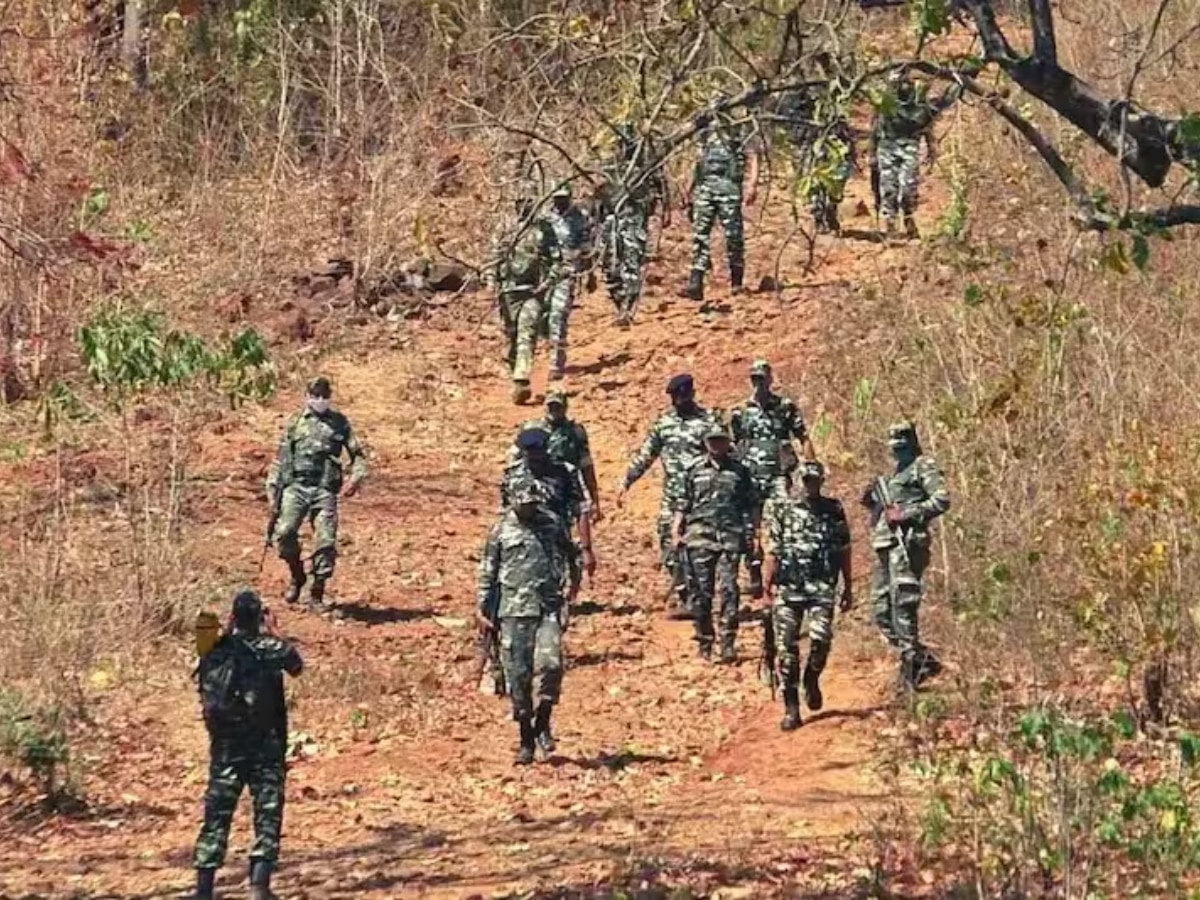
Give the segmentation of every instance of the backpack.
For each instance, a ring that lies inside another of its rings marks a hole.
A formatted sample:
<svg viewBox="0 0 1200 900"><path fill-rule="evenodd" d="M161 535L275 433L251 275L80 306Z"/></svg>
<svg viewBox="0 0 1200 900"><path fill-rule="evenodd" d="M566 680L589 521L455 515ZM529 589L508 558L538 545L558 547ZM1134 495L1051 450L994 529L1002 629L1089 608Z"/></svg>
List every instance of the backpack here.
<svg viewBox="0 0 1200 900"><path fill-rule="evenodd" d="M210 734L226 736L249 731L265 731L269 725L269 698L262 665L252 646L240 636L225 636L200 662L198 670L198 683L204 720Z"/></svg>

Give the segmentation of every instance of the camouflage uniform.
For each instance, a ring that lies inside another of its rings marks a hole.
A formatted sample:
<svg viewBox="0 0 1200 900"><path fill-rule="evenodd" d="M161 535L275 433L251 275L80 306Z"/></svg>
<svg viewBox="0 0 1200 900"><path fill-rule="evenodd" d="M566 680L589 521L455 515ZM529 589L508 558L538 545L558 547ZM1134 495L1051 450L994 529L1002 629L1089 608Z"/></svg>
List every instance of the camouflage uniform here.
<svg viewBox="0 0 1200 900"><path fill-rule="evenodd" d="M803 442L807 437L806 423L796 403L791 399L771 392L766 402L760 404L753 394L746 403L734 410L731 416L731 426L738 457L748 468L754 480L759 499L764 504L787 495L791 482L791 475L797 464L797 457L791 442L793 438Z"/></svg>
<svg viewBox="0 0 1200 900"><path fill-rule="evenodd" d="M647 253L649 220L666 195L666 186L660 169L632 128L626 126L618 130L619 153L608 167L606 182L601 193L600 216L602 223L603 245L602 261L608 293L618 312L618 320L626 322L630 320L640 298Z"/></svg>
<svg viewBox="0 0 1200 900"><path fill-rule="evenodd" d="M953 102L961 94L961 89L954 85L936 102L930 100L923 86L915 86L904 78L892 78L893 92L885 97L877 112L872 132L872 146L878 186L876 200L880 215L891 225L898 214L903 214L911 235L916 233L911 219L918 205L920 139L930 140L930 129L938 113Z"/></svg>
<svg viewBox="0 0 1200 900"><path fill-rule="evenodd" d="M499 589L500 642L504 670L512 703L514 722L528 722L534 715L534 676L538 678L537 699L553 705L559 700L563 673L562 640L563 585L567 561L561 547L559 523L541 508L532 522L526 525L512 509L505 511L489 536L480 565L477 601L481 614L486 610L489 596L494 589Z"/></svg>
<svg viewBox="0 0 1200 900"><path fill-rule="evenodd" d="M707 273L711 262L711 234L715 223L719 220L724 231L732 283L740 286L744 269L743 183L751 137L747 129L726 122L707 129L694 171L691 203L693 234L693 258L691 267L694 279Z"/></svg>
<svg viewBox="0 0 1200 900"><path fill-rule="evenodd" d="M755 535L757 499L752 479L746 467L731 457L719 461L707 455L687 469L683 482L683 489L674 509L683 516L683 538L692 566L696 639L703 654L707 655L711 650L714 638L713 615L714 594L718 589L721 595L720 628L723 651L731 653L738 629L739 595L737 574L740 557L752 543Z"/></svg>
<svg viewBox="0 0 1200 900"><path fill-rule="evenodd" d="M543 491L543 505L546 513L557 525L559 536L565 548L567 566L564 570L571 588L577 588L581 582L580 553L571 532L583 516L588 515L591 509L590 499L579 470L570 464L551 460L542 473L535 473L524 458L518 456L506 468L501 481L501 509L505 510L511 508L513 495L525 481L535 481Z"/></svg>
<svg viewBox="0 0 1200 900"><path fill-rule="evenodd" d="M889 500L901 510L905 521L897 526L889 525L879 505L880 498L873 484L864 497L864 503L875 507L872 531L872 544L876 557L872 588L874 621L888 642L902 653L902 674L912 684L925 664L927 653L919 637L919 607L922 596L923 576L930 560L930 523L949 509L951 501L942 472L931 458L920 454L918 446L913 460L885 478ZM891 429L893 445L904 434L911 433L915 443L915 431L906 423Z"/></svg>
<svg viewBox="0 0 1200 900"><path fill-rule="evenodd" d="M547 453L555 461L566 464L581 472L586 468L594 465L590 452L590 441L585 427L571 419L565 419L556 423L548 417L541 420L532 420L523 424L522 429L538 427L547 432ZM510 463L516 460L516 447L510 456Z"/></svg>
<svg viewBox="0 0 1200 900"><path fill-rule="evenodd" d="M845 187L855 167L855 148L853 132L845 118L839 114L833 116L832 121L822 123L819 105L805 91L789 91L781 101L780 114L796 152L796 170L800 186L819 231L840 229L837 212L838 206L844 198Z"/></svg>
<svg viewBox="0 0 1200 900"><path fill-rule="evenodd" d="M314 527L315 544L312 556L312 573L321 584L332 576L337 555L338 499L343 486L343 474L340 457L344 450L351 462L351 482L357 484L367 475L366 456L347 418L335 409L320 415L307 408L290 419L267 479L268 498L273 500L277 484L284 485L279 515L274 532L280 558L287 561L294 579L298 572L303 580L299 533L303 520L308 519Z"/></svg>
<svg viewBox="0 0 1200 900"><path fill-rule="evenodd" d="M783 678L785 696L800 684L799 641L806 614L810 646L807 667L814 679L824 669L831 645L835 594L843 557L850 549L849 527L842 505L838 500L823 496L812 499L805 496L775 503L767 517L769 552L780 561L776 581L779 587L773 611L777 663Z"/></svg>
<svg viewBox="0 0 1200 900"><path fill-rule="evenodd" d="M282 673L298 674L303 666L300 655L292 645L276 637L259 634L247 636L236 633L222 640L244 640L261 666L271 694L265 722L261 728L234 734L210 734L210 757L209 780L205 798L204 821L195 845L194 864L197 869L216 869L224 863L231 822L243 788L248 787L252 798L255 839L250 855L251 861L262 861L270 870L278 861L284 804L285 758L287 743L287 722ZM202 661L201 666L216 659L222 645L218 644Z"/></svg>
<svg viewBox="0 0 1200 900"><path fill-rule="evenodd" d="M549 340L551 351L551 378L561 377L566 364L569 316L576 300L580 278L590 266L591 223L578 205L573 204L563 213L552 209L546 218L554 232L561 251L563 264L561 275L551 290L548 319ZM564 196L571 197L570 188L566 186ZM564 192L560 190L554 196L563 196Z"/></svg>
<svg viewBox="0 0 1200 900"><path fill-rule="evenodd" d="M553 227L545 220L540 218L523 224L518 221L504 228L494 255L497 260L496 276L501 315L504 323L507 341L507 358L514 387L514 398L523 403L527 395L537 338L545 315L546 292L560 280L562 262L561 251Z"/></svg>
<svg viewBox="0 0 1200 900"><path fill-rule="evenodd" d="M629 465L623 485L627 489L647 472L655 460L661 457L664 477L662 495L657 523L661 565L675 580L677 590L682 584L671 532L674 513L683 494L685 476L688 468L705 456L704 437L718 421L714 414L697 405L693 413L685 417L673 408L665 412L656 420L643 444Z"/></svg>

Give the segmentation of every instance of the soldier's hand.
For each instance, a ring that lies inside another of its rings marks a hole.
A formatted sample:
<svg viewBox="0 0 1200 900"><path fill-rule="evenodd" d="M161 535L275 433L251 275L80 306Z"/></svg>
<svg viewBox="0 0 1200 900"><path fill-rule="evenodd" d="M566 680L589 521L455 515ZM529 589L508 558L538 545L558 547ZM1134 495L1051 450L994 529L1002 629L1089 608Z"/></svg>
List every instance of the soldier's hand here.
<svg viewBox="0 0 1200 900"><path fill-rule="evenodd" d="M897 526L903 524L905 520L903 512L899 507L893 504L885 509L885 517L888 524L892 526Z"/></svg>
<svg viewBox="0 0 1200 900"><path fill-rule="evenodd" d="M262 612L262 629L265 634L270 635L276 635L278 628L274 613L271 608L264 606Z"/></svg>
<svg viewBox="0 0 1200 900"><path fill-rule="evenodd" d="M589 579L589 584L594 576L596 570L597 564L596 558L593 551L589 548L582 550L582 557L584 569Z"/></svg>
<svg viewBox="0 0 1200 900"><path fill-rule="evenodd" d="M616 502L618 509L623 509L628 488L623 486L618 491Z"/></svg>
<svg viewBox="0 0 1200 900"><path fill-rule="evenodd" d="M565 633L569 629L570 615L570 606L572 601L564 602L559 612L559 621L561 631Z"/></svg>
<svg viewBox="0 0 1200 900"><path fill-rule="evenodd" d="M839 608L842 613L849 613L853 607L853 594L851 589L848 585L843 591L840 603Z"/></svg>
<svg viewBox="0 0 1200 900"><path fill-rule="evenodd" d="M755 204L757 197L757 186L752 185L747 188L745 195L745 203L747 206L751 206Z"/></svg>
<svg viewBox="0 0 1200 900"><path fill-rule="evenodd" d="M594 271L589 271L587 277L585 285L586 292L590 294L595 292L598 286L597 276Z"/></svg>
<svg viewBox="0 0 1200 900"><path fill-rule="evenodd" d="M604 517L600 507L598 504L593 504L591 518L592 524L597 524L603 521Z"/></svg>
<svg viewBox="0 0 1200 900"><path fill-rule="evenodd" d="M356 480L353 480L347 484L342 494L347 498L350 498L354 496L359 492L360 482Z"/></svg>

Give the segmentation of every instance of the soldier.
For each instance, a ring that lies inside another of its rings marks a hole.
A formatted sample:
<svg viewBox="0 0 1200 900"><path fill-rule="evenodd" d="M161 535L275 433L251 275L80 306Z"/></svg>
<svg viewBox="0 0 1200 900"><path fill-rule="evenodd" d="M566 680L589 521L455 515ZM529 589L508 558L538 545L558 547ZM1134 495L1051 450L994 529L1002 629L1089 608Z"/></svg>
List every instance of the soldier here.
<svg viewBox="0 0 1200 900"><path fill-rule="evenodd" d="M496 280L501 314L507 336L507 360L511 371L513 403L520 405L526 403L531 396L530 377L538 332L545 314L546 295L550 287L558 282L561 272L561 252L554 230L544 219L536 217L533 202L526 197L516 201L516 222L503 230L502 237L494 253L497 262L492 277Z"/></svg>
<svg viewBox="0 0 1200 900"><path fill-rule="evenodd" d="M856 165L856 155L854 135L843 110L834 105L836 101L827 93L816 97L803 88L787 92L781 99L779 113L796 152L795 164L800 186L810 208L818 233L840 233L838 207L844 197L845 187Z"/></svg>
<svg viewBox="0 0 1200 900"><path fill-rule="evenodd" d="M568 342L568 320L576 299L580 279L591 267L591 224L582 209L574 203L571 183L563 182L552 193L552 209L548 218L559 245L563 263L561 276L555 283L551 292L548 317L548 324L551 359L549 377L551 381L561 379L565 368Z"/></svg>
<svg viewBox="0 0 1200 900"><path fill-rule="evenodd" d="M744 239L743 202L752 206L756 199L759 168L758 154L752 142L753 136L749 128L733 123L725 113L718 113L715 120L707 121L701 135L701 145L688 194L693 231L693 260L686 294L691 300L702 301L704 297L704 281L711 262L711 235L714 224L719 220L724 231L729 263L731 289L734 294L742 292L744 276Z"/></svg>
<svg viewBox="0 0 1200 900"><path fill-rule="evenodd" d="M608 166L607 179L600 196L599 214L603 223L604 245L603 259L607 290L617 310L617 324L624 326L631 324L641 294L647 253L649 219L661 205L663 229L670 227L670 209L666 201L666 185L661 172L661 164L650 151L648 138L639 136L630 124L617 128L618 144L617 156Z"/></svg>
<svg viewBox="0 0 1200 900"><path fill-rule="evenodd" d="M568 561L572 587L571 600L578 589L582 569L590 578L594 576L596 562L592 546L591 524L592 518L588 495L581 473L573 465L553 459L549 452L550 433L540 424L524 427L516 439L517 457L506 468L501 485L501 505L503 509L511 505L514 486L524 480L535 480L543 489L547 498L545 506L558 524L564 544L568 549ZM572 538L572 528L577 528L579 537L577 544Z"/></svg>
<svg viewBox="0 0 1200 900"><path fill-rule="evenodd" d="M776 498L786 497L791 487L791 474L798 462L792 443L793 437L800 441L806 459L815 458L815 452L803 417L796 403L791 399L772 392L773 378L771 366L766 359L756 359L751 366L750 375L752 394L747 402L733 411L731 418L732 433L739 460L747 466L755 483L757 497L760 504L759 515L763 513L762 506ZM763 582L761 556L750 555L747 559L751 596L761 597Z"/></svg>
<svg viewBox="0 0 1200 900"><path fill-rule="evenodd" d="M932 135L932 125L939 113L953 103L962 92L957 85L951 86L936 102L930 100L924 87L917 87L902 69L893 69L888 75L888 91L878 106L872 133L872 167L877 179L876 205L885 222L885 233L890 236L895 233L895 217L903 213L906 235L911 239L919 236L913 216L918 202L920 140L924 139L928 149L928 166L932 168L936 158L936 150Z"/></svg>
<svg viewBox="0 0 1200 900"><path fill-rule="evenodd" d="M785 714L780 727L786 732L800 727L799 688L800 679L799 640L806 615L808 620L809 653L803 676L806 704L812 712L821 710L823 703L819 680L831 649L835 595L840 574L842 586L840 608L843 613L849 612L853 604L849 526L841 502L820 493L825 474L822 463L809 460L800 466L804 495L796 500L785 499L773 505L768 514L768 537L770 545L766 575L766 587L773 620L777 662L782 672Z"/></svg>
<svg viewBox="0 0 1200 900"><path fill-rule="evenodd" d="M543 420L528 422L521 429L540 428L547 432L547 452L552 460L572 466L580 472L590 498L591 520L595 524L602 520L595 466L591 456L588 434L584 426L567 417L568 396L563 390L552 390L547 393L545 401L546 415Z"/></svg>
<svg viewBox="0 0 1200 900"><path fill-rule="evenodd" d="M737 573L741 553L758 553L759 506L750 472L731 455L732 444L728 433L721 424L710 425L705 435L706 455L687 470L681 495L676 502L672 531L673 543L687 554L691 570L696 638L702 659L711 659L714 638L713 615L714 593L719 589L721 597L720 619L721 663L736 663L736 636L738 628L739 596Z"/></svg>
<svg viewBox="0 0 1200 900"><path fill-rule="evenodd" d="M672 407L655 421L641 448L631 461L618 495L617 504L621 508L629 488L647 472L655 460L661 457L664 477L657 527L660 550L660 563L672 581L672 590L681 609L686 614L688 603L685 573L679 565L672 536L672 525L676 502L682 495L684 477L688 468L704 455L704 436L717 421L714 415L696 402L692 375L684 373L671 377L665 392L671 397Z"/></svg>
<svg viewBox="0 0 1200 900"><path fill-rule="evenodd" d="M305 518L312 522L315 538L312 560L311 607L318 610L324 609L326 584L333 574L336 558L339 496L352 497L357 493L367 473L366 456L346 416L330 407L331 385L326 377L318 377L308 384L305 409L290 419L267 479L267 495L277 516L274 533L279 555L288 565L291 577L285 600L289 603L297 602L307 578L300 552L299 530ZM351 464L350 480L343 485L343 471L340 458L344 451Z"/></svg>
<svg viewBox="0 0 1200 900"><path fill-rule="evenodd" d="M923 455L914 423L904 422L889 428L888 440L896 465L894 473L879 478L866 489L861 502L872 510L872 545L877 556L872 588L874 620L887 641L901 652L900 681L902 687L913 691L926 679L936 676L941 669L939 661L920 641L918 620L924 574L930 559L930 523L949 509L951 501L942 473L930 457Z"/></svg>
<svg viewBox="0 0 1200 900"><path fill-rule="evenodd" d="M551 713L560 696L563 671L562 638L568 619L568 601L562 596L566 561L558 524L545 507L547 496L543 488L532 479L518 478L510 484L511 507L505 510L489 537L480 563L478 605L481 627L494 627L486 615L490 596L497 591L501 654L515 721L519 724L520 744L515 764L526 765L533 763L536 744L548 755L556 749L550 727ZM534 706L534 675L538 678L536 712Z"/></svg>
<svg viewBox="0 0 1200 900"><path fill-rule="evenodd" d="M250 900L269 900L270 880L279 856L284 800L287 721L282 672L297 677L304 667L300 655L292 645L277 636L256 592L245 590L235 595L228 630L200 661L197 678L210 742L210 765L203 824L195 844L194 863L197 873L196 900L213 900L215 875L225 858L231 821L243 788L248 787L252 798L255 839L250 855Z"/></svg>

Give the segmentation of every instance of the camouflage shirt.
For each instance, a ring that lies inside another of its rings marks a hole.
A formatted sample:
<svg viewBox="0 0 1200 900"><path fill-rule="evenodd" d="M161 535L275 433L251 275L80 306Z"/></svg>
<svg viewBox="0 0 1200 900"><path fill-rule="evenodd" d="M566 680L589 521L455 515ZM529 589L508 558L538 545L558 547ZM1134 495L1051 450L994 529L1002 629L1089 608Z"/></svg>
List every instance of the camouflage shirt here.
<svg viewBox="0 0 1200 900"><path fill-rule="evenodd" d="M547 220L554 232L562 254L565 269L569 272L578 273L586 270L591 239L591 224L586 215L579 206L572 204L564 214L552 209L547 216Z"/></svg>
<svg viewBox="0 0 1200 900"><path fill-rule="evenodd" d="M656 420L642 446L631 462L625 477L625 488L629 487L645 474L656 459L661 458L664 472L663 501L667 506L682 495L684 477L689 467L705 456L704 435L718 420L714 413L697 406L694 412L683 417L673 408L665 412Z"/></svg>
<svg viewBox="0 0 1200 900"><path fill-rule="evenodd" d="M740 188L744 179L748 154L758 152L757 133L744 125L727 124L712 126L703 137L693 176L695 184L708 183L730 184Z"/></svg>
<svg viewBox="0 0 1200 900"><path fill-rule="evenodd" d="M546 289L561 277L562 265L562 252L554 229L546 219L538 218L521 229L521 223L515 215L499 225L493 240L492 266L489 276L502 294L532 294Z"/></svg>
<svg viewBox="0 0 1200 900"><path fill-rule="evenodd" d="M683 514L685 542L690 549L702 549L735 553L747 550L754 532L757 493L747 468L731 456L719 462L707 455L687 469L681 497L676 501L675 510Z"/></svg>
<svg viewBox="0 0 1200 900"><path fill-rule="evenodd" d="M810 597L832 598L844 556L850 550L850 534L847 518L841 503L836 499L822 496L813 500L803 497L775 504L771 508L766 528L769 551L779 562L778 582L781 587L778 602L798 602Z"/></svg>
<svg viewBox="0 0 1200 900"><path fill-rule="evenodd" d="M540 616L545 611L555 611L562 605L562 586L564 582L565 558L551 536L556 525L540 510L532 524L524 525L512 510L506 510L490 533L480 562L477 607L484 614L488 608L488 599L494 589L499 591L499 618Z"/></svg>
<svg viewBox="0 0 1200 900"><path fill-rule="evenodd" d="M590 499L578 469L567 463L551 461L545 472L539 475L533 472L524 458L520 456L506 467L501 483L501 507L503 511L511 507L510 498L513 486L520 480L531 478L544 488L548 497L546 509L554 517L569 539L570 531L581 516L591 511Z"/></svg>
<svg viewBox="0 0 1200 900"><path fill-rule="evenodd" d="M334 492L340 491L343 479L340 458L344 451L350 460L352 481L360 481L368 474L365 454L347 418L339 412L331 409L322 416L306 408L289 420L276 459L268 472L267 491L271 494L282 476L284 486L295 483L315 487L321 487Z"/></svg>
<svg viewBox="0 0 1200 900"><path fill-rule="evenodd" d="M906 467L886 477L888 497L893 504L899 507L904 517L904 523L900 528L910 540L922 541L927 540L929 523L950 509L951 501L944 477L937 465L929 456L921 455ZM875 548L888 548L896 543L896 532L887 522L884 516L880 514L872 529L872 543Z"/></svg>
<svg viewBox="0 0 1200 900"><path fill-rule="evenodd" d="M524 424L521 429L540 428L546 431L548 435L547 451L550 457L556 461L568 464L581 471L586 468L593 466L588 435L585 427L571 419L565 419L555 424L548 418L538 421L531 421Z"/></svg>
<svg viewBox="0 0 1200 900"><path fill-rule="evenodd" d="M746 464L761 489L775 477L792 472L797 464L797 458L791 443L792 438L802 441L807 437L806 423L796 403L789 398L770 393L765 403L761 405L753 395L743 406L734 410L731 417L731 429L739 459Z"/></svg>

